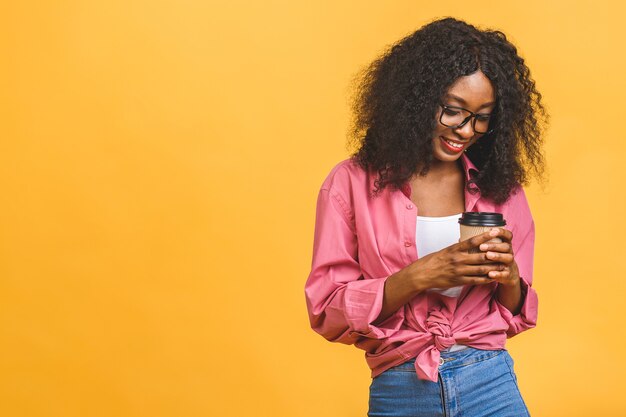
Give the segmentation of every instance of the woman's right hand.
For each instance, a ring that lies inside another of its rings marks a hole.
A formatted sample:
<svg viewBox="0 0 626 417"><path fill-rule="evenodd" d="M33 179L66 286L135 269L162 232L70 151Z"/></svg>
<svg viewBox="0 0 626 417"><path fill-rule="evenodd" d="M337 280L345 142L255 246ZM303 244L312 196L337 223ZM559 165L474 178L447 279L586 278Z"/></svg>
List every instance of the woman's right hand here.
<svg viewBox="0 0 626 417"><path fill-rule="evenodd" d="M498 235L497 230L489 231L425 256L404 268L403 272L413 284L416 291L420 292L432 288L444 289L464 285L478 285L491 283L495 280L487 276L490 271L501 271L505 269L505 265L491 260L486 257L486 252L476 253L469 253L469 249L476 248Z"/></svg>

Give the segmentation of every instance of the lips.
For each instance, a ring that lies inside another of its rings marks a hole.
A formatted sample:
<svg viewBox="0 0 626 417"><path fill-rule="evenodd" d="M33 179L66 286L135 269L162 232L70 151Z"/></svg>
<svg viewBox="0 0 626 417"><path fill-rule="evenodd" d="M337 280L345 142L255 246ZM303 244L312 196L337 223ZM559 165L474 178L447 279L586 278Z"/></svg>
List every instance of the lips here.
<svg viewBox="0 0 626 417"><path fill-rule="evenodd" d="M455 141L442 137L440 137L442 143L445 148L454 153L458 153L464 150L466 143L463 143ZM458 148L453 146L449 144L446 140L448 140L451 142L462 145L462 146L458 147Z"/></svg>

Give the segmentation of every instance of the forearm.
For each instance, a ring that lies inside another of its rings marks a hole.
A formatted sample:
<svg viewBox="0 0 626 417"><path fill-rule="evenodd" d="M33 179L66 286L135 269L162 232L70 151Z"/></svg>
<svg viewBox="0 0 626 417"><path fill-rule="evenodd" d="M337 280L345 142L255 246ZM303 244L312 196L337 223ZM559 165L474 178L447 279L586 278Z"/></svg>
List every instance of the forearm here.
<svg viewBox="0 0 626 417"><path fill-rule="evenodd" d="M373 324L378 324L382 322L411 300L416 295L420 292L413 280L411 280L405 270L401 270L387 278L385 282L382 308L380 314Z"/></svg>
<svg viewBox="0 0 626 417"><path fill-rule="evenodd" d="M498 302L506 307L511 313L514 316L520 313L523 302L522 295L520 279L516 279L514 283L509 285L499 284L497 290L496 295Z"/></svg>

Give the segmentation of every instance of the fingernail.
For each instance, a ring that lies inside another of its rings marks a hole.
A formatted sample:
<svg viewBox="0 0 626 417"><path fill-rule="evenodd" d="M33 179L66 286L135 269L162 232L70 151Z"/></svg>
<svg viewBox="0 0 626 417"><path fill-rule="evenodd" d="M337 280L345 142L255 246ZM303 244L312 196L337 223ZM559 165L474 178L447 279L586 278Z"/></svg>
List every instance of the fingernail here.
<svg viewBox="0 0 626 417"><path fill-rule="evenodd" d="M499 229L493 229L490 231L490 235L492 236L496 236L499 232Z"/></svg>
<svg viewBox="0 0 626 417"><path fill-rule="evenodd" d="M485 244L481 244L479 248L482 250L487 250L489 249L489 245Z"/></svg>

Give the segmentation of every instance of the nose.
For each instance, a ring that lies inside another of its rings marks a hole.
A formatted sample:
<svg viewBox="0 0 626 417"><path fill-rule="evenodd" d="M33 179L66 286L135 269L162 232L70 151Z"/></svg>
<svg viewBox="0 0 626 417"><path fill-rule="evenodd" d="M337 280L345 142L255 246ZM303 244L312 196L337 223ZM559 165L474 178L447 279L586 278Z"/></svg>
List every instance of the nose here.
<svg viewBox="0 0 626 417"><path fill-rule="evenodd" d="M471 120L461 127L457 127L457 128L453 130L460 136L464 139L468 140L472 138L473 137L475 133L472 126Z"/></svg>

